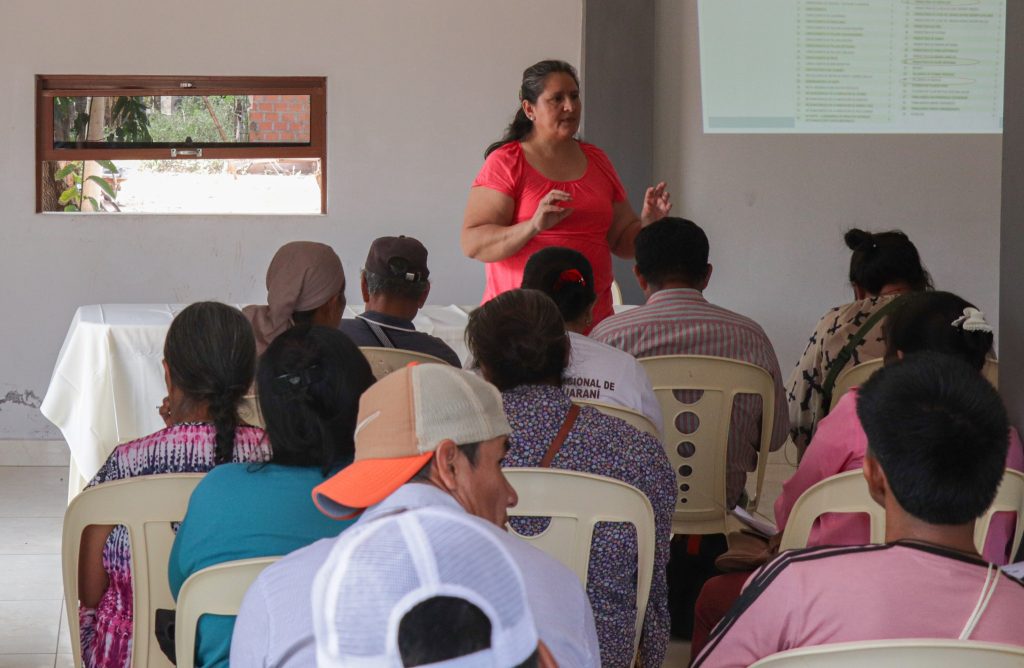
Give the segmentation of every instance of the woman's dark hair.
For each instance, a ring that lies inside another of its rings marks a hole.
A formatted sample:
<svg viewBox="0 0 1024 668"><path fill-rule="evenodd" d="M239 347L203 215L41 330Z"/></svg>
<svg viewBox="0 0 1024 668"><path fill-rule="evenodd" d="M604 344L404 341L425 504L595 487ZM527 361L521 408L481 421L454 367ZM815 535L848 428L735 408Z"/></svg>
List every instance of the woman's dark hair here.
<svg viewBox="0 0 1024 668"><path fill-rule="evenodd" d="M287 330L274 340L261 357L257 374L258 401L272 448L271 462L290 466L319 466L325 475L340 465L351 461L354 451L354 434L360 396L375 381L369 363L356 345L341 331L327 327L300 325Z"/></svg>
<svg viewBox="0 0 1024 668"><path fill-rule="evenodd" d="M167 333L164 346L164 356L172 383L192 401L206 402L216 430L215 463L231 462L233 456L235 430L239 422L238 407L253 381L256 356L255 339L251 325L242 313L236 309L218 302L198 302L187 307L174 318Z"/></svg>
<svg viewBox="0 0 1024 668"><path fill-rule="evenodd" d="M890 361L896 359L898 352L909 354L928 351L946 354L961 359L980 372L992 348L995 336L990 332L965 330L963 324L957 325L951 324L965 314L963 309L976 307L953 293L937 291L917 293L903 296L895 311L888 315L883 326L886 345L885 360Z"/></svg>
<svg viewBox="0 0 1024 668"><path fill-rule="evenodd" d="M888 283L906 283L913 291L924 291L932 288L932 279L922 263L917 249L904 233L897 230L875 233L854 228L847 231L843 237L847 246L853 253L850 261L849 280L872 295L877 295Z"/></svg>
<svg viewBox="0 0 1024 668"><path fill-rule="evenodd" d="M579 80L575 68L567 62L558 60L543 60L524 70L519 94L520 100L526 100L535 105L539 97L543 92L548 75L556 73L564 73L569 75L579 87ZM484 154L485 158L491 153L505 144L525 138L533 130L533 122L528 118L520 105L511 123L506 130L502 139L488 146Z"/></svg>
<svg viewBox="0 0 1024 668"><path fill-rule="evenodd" d="M572 249L561 247L549 247L538 251L531 255L524 268L521 288L540 290L553 299L565 322L576 322L596 300L593 272L590 264L584 255Z"/></svg>
<svg viewBox="0 0 1024 668"><path fill-rule="evenodd" d="M503 392L525 384L535 384L560 381L568 360L569 344L562 318L555 303L543 291L518 289L503 293L470 313L466 331L466 339L469 350L485 373L486 379Z"/></svg>

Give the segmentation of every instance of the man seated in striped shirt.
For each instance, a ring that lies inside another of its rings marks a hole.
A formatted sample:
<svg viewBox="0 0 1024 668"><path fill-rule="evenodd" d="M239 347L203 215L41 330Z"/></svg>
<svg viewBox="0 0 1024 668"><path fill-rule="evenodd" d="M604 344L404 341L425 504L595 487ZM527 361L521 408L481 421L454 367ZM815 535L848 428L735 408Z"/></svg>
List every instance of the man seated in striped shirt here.
<svg viewBox="0 0 1024 668"><path fill-rule="evenodd" d="M712 275L707 235L694 222L680 218L666 217L642 229L636 237L634 272L647 300L645 305L607 318L594 328L589 336L641 358L662 355L703 355L729 358L757 365L767 370L775 382L774 418L770 448L775 451L784 443L789 428L788 413L778 361L772 345L761 327L753 320L708 302L702 294ZM752 395L740 395L734 403L728 444L727 499L730 508L736 505L743 494L747 472L755 470L760 439L761 399Z"/></svg>
<svg viewBox="0 0 1024 668"><path fill-rule="evenodd" d="M1024 584L982 560L974 544L974 523L991 505L1003 476L1008 445L1006 412L996 390L976 370L959 359L936 353L916 353L885 367L870 378L859 391L857 413L867 435L868 447L863 472L872 498L886 509L885 544L850 547L821 547L786 551L750 577L739 600L713 631L703 652L695 659L694 667L748 666L766 656L789 649L835 643L906 638L944 638L1024 645L1019 616L1024 608Z"/></svg>

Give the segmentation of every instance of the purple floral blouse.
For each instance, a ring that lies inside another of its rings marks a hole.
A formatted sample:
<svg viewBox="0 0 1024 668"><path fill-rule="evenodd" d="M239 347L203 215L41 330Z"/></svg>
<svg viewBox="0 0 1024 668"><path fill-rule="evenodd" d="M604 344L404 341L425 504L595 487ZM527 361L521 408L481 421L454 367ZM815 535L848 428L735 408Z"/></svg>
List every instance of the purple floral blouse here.
<svg viewBox="0 0 1024 668"><path fill-rule="evenodd" d="M605 415L590 407L583 407L574 425L552 463L551 467L607 476L628 483L645 493L653 506L658 538L655 551L654 576L644 622L640 653L641 666L661 666L669 639L669 620L666 572L671 534L671 518L676 497L674 475L661 443L653 437L634 428L620 419ZM595 530L588 573L587 592L594 613L603 667L628 667L631 661L636 609L636 532L632 525L620 523L599 523ZM503 464L512 467L537 467L557 434L572 404L559 387L544 385L524 385L503 393L504 409L513 430L509 440L509 450ZM539 533L538 520L520 518L511 520L514 528L522 534Z"/></svg>
<svg viewBox="0 0 1024 668"><path fill-rule="evenodd" d="M88 668L124 668L130 665L133 616L133 604L130 549L127 528L118 524L111 533L104 547L103 564L109 576L109 584L97 608L79 607L83 664ZM183 423L169 427L137 440L119 445L90 483L89 487L105 482L152 474L206 472L213 468L216 443L216 430L211 423ZM237 462L262 462L270 459L271 450L263 430L256 427L242 426L236 429L233 458Z"/></svg>

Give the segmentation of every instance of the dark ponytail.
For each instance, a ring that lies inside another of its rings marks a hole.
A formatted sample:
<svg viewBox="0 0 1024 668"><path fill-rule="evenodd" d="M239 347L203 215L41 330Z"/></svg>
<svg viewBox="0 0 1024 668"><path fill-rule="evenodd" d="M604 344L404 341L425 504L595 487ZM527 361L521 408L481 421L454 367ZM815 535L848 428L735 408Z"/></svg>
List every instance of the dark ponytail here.
<svg viewBox="0 0 1024 668"><path fill-rule="evenodd" d="M524 70L519 95L520 101L525 100L535 105L543 90L548 76L555 73L565 73L572 77L578 87L579 81L575 68L567 62L558 60L543 60ZM520 106L502 138L502 139L488 146L484 154L485 158L497 149L506 144L524 139L533 130L533 122L528 118L520 103Z"/></svg>
<svg viewBox="0 0 1024 668"><path fill-rule="evenodd" d="M579 320L596 300L592 267L584 255L572 249L553 246L538 251L531 255L524 268L521 288L540 290L553 299L566 323L571 323Z"/></svg>
<svg viewBox="0 0 1024 668"><path fill-rule="evenodd" d="M886 341L886 360L896 359L898 353L908 354L927 351L941 353L959 358L980 372L993 347L994 335L991 331L973 331L964 327L962 323L954 325L964 315L964 309L975 307L961 297L948 292L937 291L911 294L900 298L902 303L887 317L883 329Z"/></svg>
<svg viewBox="0 0 1024 668"><path fill-rule="evenodd" d="M164 355L173 384L185 394L187 399L197 403L205 402L216 429L216 444L214 461L218 464L232 461L236 428L239 423L238 406L252 384L256 359L254 334L248 320L236 309L217 302L198 302L181 311L173 320L165 340Z"/></svg>
<svg viewBox="0 0 1024 668"><path fill-rule="evenodd" d="M914 291L930 290L932 286L931 277L923 265L916 247L903 232L897 230L877 233L873 233L854 228L847 231L843 237L847 246L853 253L850 261L849 280L872 295L876 295L889 283L905 283Z"/></svg>

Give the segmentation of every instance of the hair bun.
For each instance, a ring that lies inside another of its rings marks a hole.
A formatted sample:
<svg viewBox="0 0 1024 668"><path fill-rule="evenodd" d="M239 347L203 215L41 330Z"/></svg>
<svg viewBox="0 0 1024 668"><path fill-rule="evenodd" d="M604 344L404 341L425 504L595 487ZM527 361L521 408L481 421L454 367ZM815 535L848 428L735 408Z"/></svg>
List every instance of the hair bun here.
<svg viewBox="0 0 1024 668"><path fill-rule="evenodd" d="M844 241L849 249L855 251L866 251L873 248L877 245L872 233L856 228L847 231L844 236Z"/></svg>

